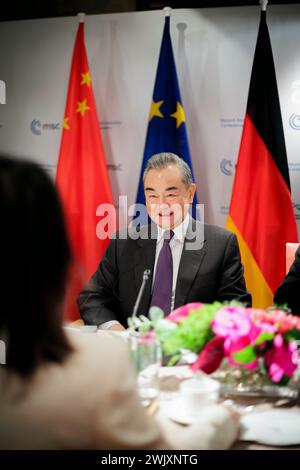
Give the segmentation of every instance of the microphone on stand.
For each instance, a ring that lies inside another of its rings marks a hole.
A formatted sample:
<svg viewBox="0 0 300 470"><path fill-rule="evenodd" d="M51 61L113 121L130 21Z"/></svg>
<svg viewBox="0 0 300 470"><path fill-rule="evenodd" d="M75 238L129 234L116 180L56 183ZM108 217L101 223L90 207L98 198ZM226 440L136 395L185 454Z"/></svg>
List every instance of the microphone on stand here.
<svg viewBox="0 0 300 470"><path fill-rule="evenodd" d="M138 310L140 305L141 299L143 295L147 281L148 281L151 273L151 271L150 269L146 269L143 274L143 280L134 306L132 318L134 319L132 320L136 319Z"/></svg>

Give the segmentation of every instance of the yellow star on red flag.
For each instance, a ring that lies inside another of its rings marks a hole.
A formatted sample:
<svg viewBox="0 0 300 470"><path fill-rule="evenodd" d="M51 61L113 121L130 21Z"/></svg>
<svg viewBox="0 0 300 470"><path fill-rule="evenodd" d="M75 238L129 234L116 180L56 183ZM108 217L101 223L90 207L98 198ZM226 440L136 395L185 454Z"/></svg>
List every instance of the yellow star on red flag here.
<svg viewBox="0 0 300 470"><path fill-rule="evenodd" d="M69 130L70 128L69 124L68 120L69 122L69 117L65 117L63 121L63 129Z"/></svg>
<svg viewBox="0 0 300 470"><path fill-rule="evenodd" d="M87 99L85 99L81 102L77 102L77 108L76 112L78 112L80 113L83 118L85 113L85 112L90 109L92 109L88 106L87 105Z"/></svg>
<svg viewBox="0 0 300 470"><path fill-rule="evenodd" d="M81 73L82 79L81 83L80 84L80 85L84 85L86 84L89 88L91 83L91 79L90 72L88 71L85 73Z"/></svg>

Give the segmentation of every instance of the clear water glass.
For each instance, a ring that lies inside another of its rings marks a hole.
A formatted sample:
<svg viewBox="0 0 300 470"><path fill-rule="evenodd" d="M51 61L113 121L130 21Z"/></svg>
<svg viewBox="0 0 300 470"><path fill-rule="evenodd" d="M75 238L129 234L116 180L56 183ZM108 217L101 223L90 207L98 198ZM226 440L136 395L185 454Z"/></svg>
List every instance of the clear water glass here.
<svg viewBox="0 0 300 470"><path fill-rule="evenodd" d="M130 350L134 366L137 373L138 392L142 402L143 406L148 406L152 401L158 397L160 388L159 383L159 372L162 362L162 355L161 344L157 339L154 332L145 332L147 333L132 331L129 335L129 340Z"/></svg>

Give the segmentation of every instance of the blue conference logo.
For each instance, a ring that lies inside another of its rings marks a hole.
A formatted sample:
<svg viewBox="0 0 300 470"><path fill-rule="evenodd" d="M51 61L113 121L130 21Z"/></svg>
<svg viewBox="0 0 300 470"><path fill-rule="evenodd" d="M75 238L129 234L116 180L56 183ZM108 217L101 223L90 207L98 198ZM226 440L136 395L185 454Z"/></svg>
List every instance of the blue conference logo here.
<svg viewBox="0 0 300 470"><path fill-rule="evenodd" d="M30 125L31 132L35 135L41 135L41 122L39 120L33 119Z"/></svg>
<svg viewBox="0 0 300 470"><path fill-rule="evenodd" d="M298 114L293 113L290 117L289 120L290 127L295 130L300 130L300 115Z"/></svg>
<svg viewBox="0 0 300 470"><path fill-rule="evenodd" d="M233 174L233 172L232 167L233 169L232 161L229 159L223 159L220 163L220 169L223 174L227 176L232 176Z"/></svg>
<svg viewBox="0 0 300 470"><path fill-rule="evenodd" d="M32 133L37 136L40 136L44 130L45 131L60 130L60 124L58 123L43 123L38 119L33 119L30 124L30 128Z"/></svg>

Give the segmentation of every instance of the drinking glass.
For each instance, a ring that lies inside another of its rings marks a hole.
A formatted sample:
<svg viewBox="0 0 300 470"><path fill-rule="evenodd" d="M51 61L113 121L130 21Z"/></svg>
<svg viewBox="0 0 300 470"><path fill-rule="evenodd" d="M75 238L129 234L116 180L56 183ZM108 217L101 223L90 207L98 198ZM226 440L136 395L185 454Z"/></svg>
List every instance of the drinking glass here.
<svg viewBox="0 0 300 470"><path fill-rule="evenodd" d="M132 359L137 373L138 391L143 406L148 406L159 394L159 371L162 361L162 352L160 343L157 339L154 332L140 332L132 331L129 335L129 342Z"/></svg>

